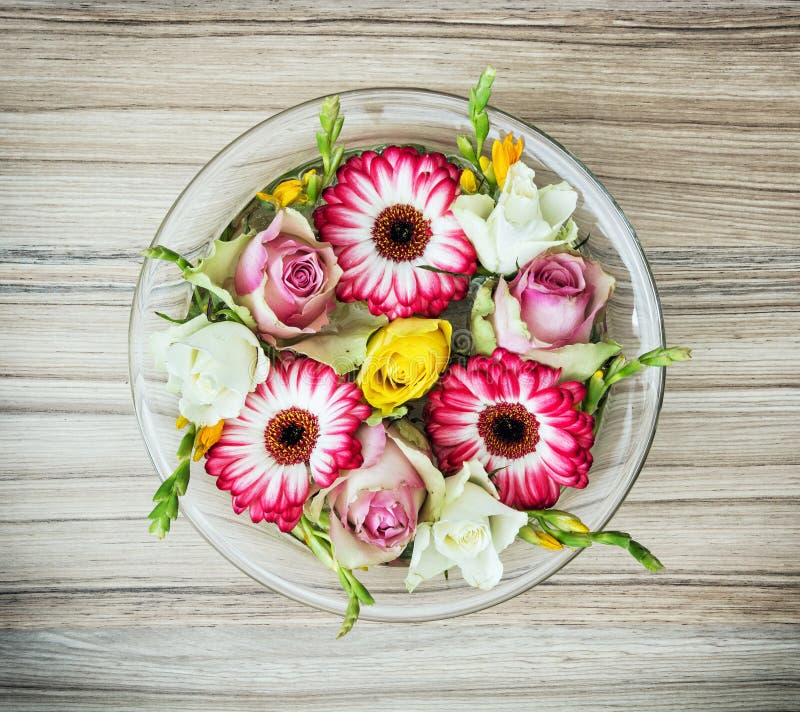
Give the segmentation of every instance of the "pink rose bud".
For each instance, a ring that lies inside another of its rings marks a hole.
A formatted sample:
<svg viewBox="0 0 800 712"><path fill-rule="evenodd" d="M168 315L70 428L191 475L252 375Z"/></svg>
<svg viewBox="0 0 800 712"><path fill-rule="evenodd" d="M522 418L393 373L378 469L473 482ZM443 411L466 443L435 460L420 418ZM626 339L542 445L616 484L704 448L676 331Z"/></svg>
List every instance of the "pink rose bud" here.
<svg viewBox="0 0 800 712"><path fill-rule="evenodd" d="M541 255L522 268L506 289L498 289L495 298L495 326L498 345L518 353L523 353L531 348L553 349L568 345L588 342L595 319L612 294L615 282L613 278L604 272L599 264L576 254L565 252ZM504 324L508 322L509 299L514 299L519 303L520 317L529 330L531 341L525 344L518 343L519 335L506 339Z"/></svg>
<svg viewBox="0 0 800 712"><path fill-rule="evenodd" d="M390 561L398 557L413 538L416 531L419 510L426 497L425 485L418 472L391 436L387 437L383 424L370 427L363 425L355 434L362 444L363 464L359 469L344 472L327 496L331 509L331 522L330 533L337 559L344 566L350 568L373 565Z"/></svg>
<svg viewBox="0 0 800 712"><path fill-rule="evenodd" d="M234 279L237 301L249 309L263 338L274 344L277 339L289 339L318 331L328 323L328 315L335 307L335 288L342 273L331 246L317 241L307 222L299 213L285 208L278 213L268 228L255 236L247 245L239 258Z"/></svg>

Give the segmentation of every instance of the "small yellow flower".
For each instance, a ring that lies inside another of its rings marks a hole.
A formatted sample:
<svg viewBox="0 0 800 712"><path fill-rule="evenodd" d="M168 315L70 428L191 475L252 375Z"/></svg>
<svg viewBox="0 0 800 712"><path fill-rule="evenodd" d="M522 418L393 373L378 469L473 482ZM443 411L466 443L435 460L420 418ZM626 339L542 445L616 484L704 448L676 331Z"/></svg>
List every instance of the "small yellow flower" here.
<svg viewBox="0 0 800 712"><path fill-rule="evenodd" d="M478 183L475 174L468 168L462 171L460 178L460 186L463 191L468 194L474 194L478 189Z"/></svg>
<svg viewBox="0 0 800 712"><path fill-rule="evenodd" d="M302 185L307 186L313 177L318 175L316 169L309 169L302 177Z"/></svg>
<svg viewBox="0 0 800 712"><path fill-rule="evenodd" d="M479 163L484 176L488 182L492 185L497 185L495 175L493 168L492 163L489 158L485 156L481 156L479 159Z"/></svg>
<svg viewBox="0 0 800 712"><path fill-rule="evenodd" d="M505 137L503 141L495 140L492 149L492 161L494 173L498 186L502 189L509 167L520 159L524 146L524 141L520 137L515 143L513 133L509 133Z"/></svg>
<svg viewBox="0 0 800 712"><path fill-rule="evenodd" d="M307 197L304 192L303 184L300 180L294 179L281 182L276 187L273 194L262 192L257 193L258 198L265 201L272 202L278 208L282 208L297 203L302 203L306 201Z"/></svg>
<svg viewBox="0 0 800 712"><path fill-rule="evenodd" d="M555 550L559 550L563 549L563 545L550 534L542 531L535 531L535 536L539 545L546 549Z"/></svg>
<svg viewBox="0 0 800 712"><path fill-rule="evenodd" d="M175 425L176 429L180 430L184 428L188 425L189 421L182 415L177 418L176 423Z"/></svg>
<svg viewBox="0 0 800 712"><path fill-rule="evenodd" d="M199 461L220 438L224 427L224 420L220 420L215 425L202 427L198 432L195 442L195 446L193 459L195 462Z"/></svg>
<svg viewBox="0 0 800 712"><path fill-rule="evenodd" d="M452 326L445 320L413 317L396 319L376 332L368 343L366 358L356 379L367 401L385 416L406 402L423 396L436 382L448 365L452 332Z"/></svg>
<svg viewBox="0 0 800 712"><path fill-rule="evenodd" d="M549 521L559 529L563 531L578 533L589 533L589 528L576 516L568 512L557 510L549 510L548 516Z"/></svg>

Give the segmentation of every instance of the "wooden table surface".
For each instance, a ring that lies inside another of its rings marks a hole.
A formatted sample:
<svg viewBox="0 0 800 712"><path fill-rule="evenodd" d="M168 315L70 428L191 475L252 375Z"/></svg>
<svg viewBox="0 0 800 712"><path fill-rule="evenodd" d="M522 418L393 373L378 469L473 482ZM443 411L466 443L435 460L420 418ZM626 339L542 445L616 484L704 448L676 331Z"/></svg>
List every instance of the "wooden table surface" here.
<svg viewBox="0 0 800 712"><path fill-rule="evenodd" d="M800 6L773 2L438 2L396 3L260 3L0 2L0 374L0 572L0 705L8 709L310 710L783 709L800 707L799 448L800 181ZM142 250L180 190L217 150L250 126L283 108L336 89L408 85L464 94L487 62L499 70L493 104L541 127L584 159L616 196L638 231L661 289L669 343L693 345L695 360L670 369L659 431L642 476L613 522L652 546L669 569L650 576L617 551L591 549L537 588L489 611L452 620L414 625L363 623L337 643L338 619L265 591L222 558L183 520L163 543L149 538L145 518L155 481L133 414L127 372L127 319Z"/></svg>

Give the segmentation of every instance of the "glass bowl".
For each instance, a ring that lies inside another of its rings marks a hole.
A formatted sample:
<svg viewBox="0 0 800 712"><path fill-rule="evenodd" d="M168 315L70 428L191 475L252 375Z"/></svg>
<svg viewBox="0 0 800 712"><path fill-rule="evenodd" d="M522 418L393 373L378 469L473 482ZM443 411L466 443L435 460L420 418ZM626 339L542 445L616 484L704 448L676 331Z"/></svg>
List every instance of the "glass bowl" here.
<svg viewBox="0 0 800 712"><path fill-rule="evenodd" d="M510 131L526 140L523 159L536 170L539 185L566 179L580 195L575 218L582 234L590 233L589 251L618 282L606 314L608 332L630 357L664 344L662 314L653 278L632 226L607 190L578 159L541 131L497 110L489 109L492 130L488 142ZM212 241L265 184L318 155L314 139L321 100L313 100L282 112L250 129L217 154L181 193L163 221L151 245L164 245L195 261L206 254ZM295 600L343 615L347 601L336 576L291 536L281 534L273 524L253 524L248 517L233 514L230 493L219 491L200 463L192 465L191 483L181 505L182 513L222 555L260 583ZM603 528L626 496L642 467L655 432L664 386L664 369L645 369L614 387L598 434L589 486L585 490L565 489L557 507L574 512L593 530ZM551 552L517 541L502 554L505 572L501 582L490 592L469 587L457 573L424 582L412 595L405 591L403 566L376 566L358 575L374 596L377 604L362 609L361 618L393 622L434 620L477 611L515 596L548 578L576 555L574 551ZM169 476L176 465L175 452L180 436L174 425L177 414L176 397L165 390L165 376L154 368L148 348L148 335L167 326L154 312L158 311L177 316L186 312L190 290L173 265L147 259L143 267L133 301L129 335L131 384L137 417L150 456L161 480ZM456 134L471 132L466 99L428 91L404 89L370 89L340 94L345 123L342 138L349 149L391 143L412 143L454 154Z"/></svg>

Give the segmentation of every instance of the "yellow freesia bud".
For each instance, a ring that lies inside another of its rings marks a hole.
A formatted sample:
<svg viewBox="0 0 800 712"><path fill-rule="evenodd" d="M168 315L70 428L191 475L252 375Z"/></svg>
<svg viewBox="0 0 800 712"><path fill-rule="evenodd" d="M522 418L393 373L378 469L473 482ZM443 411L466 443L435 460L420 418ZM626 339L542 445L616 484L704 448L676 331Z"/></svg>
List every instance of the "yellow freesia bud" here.
<svg viewBox="0 0 800 712"><path fill-rule="evenodd" d="M306 201L307 197L304 192L303 183L296 179L291 179L280 183L276 187L273 194L262 192L257 193L257 197L262 200L272 202L278 208L286 207L295 203L301 203Z"/></svg>
<svg viewBox="0 0 800 712"><path fill-rule="evenodd" d="M176 421L175 425L176 429L180 430L184 428L188 425L189 421L183 416L179 416Z"/></svg>
<svg viewBox="0 0 800 712"><path fill-rule="evenodd" d="M195 447L193 459L197 463L208 451L211 447L219 441L224 427L224 420L220 420L215 425L202 427L198 432L195 442Z"/></svg>
<svg viewBox="0 0 800 712"><path fill-rule="evenodd" d="M563 549L563 545L551 535L549 533L541 531L535 531L535 535L538 544L544 548L552 550L559 550Z"/></svg>
<svg viewBox="0 0 800 712"><path fill-rule="evenodd" d="M461 188L465 193L474 194L478 189L478 183L475 174L468 168L462 171L460 178L460 184Z"/></svg>
<svg viewBox="0 0 800 712"><path fill-rule="evenodd" d="M479 163L482 171L486 179L492 186L496 185L496 181L492 163L486 156L481 156L479 159Z"/></svg>
<svg viewBox="0 0 800 712"><path fill-rule="evenodd" d="M562 531L577 533L588 533L590 530L578 517L568 512L557 510L549 510L546 515L549 522Z"/></svg>
<svg viewBox="0 0 800 712"><path fill-rule="evenodd" d="M413 317L396 319L376 332L368 343L366 357L357 376L356 380L368 402L385 416L409 400L419 398L432 388L448 365L452 330L451 324L446 320Z"/></svg>
<svg viewBox="0 0 800 712"><path fill-rule="evenodd" d="M524 140L520 137L515 143L513 133L509 133L505 137L503 141L495 140L492 149L492 161L494 173L498 186L502 189L509 167L520 159L524 146Z"/></svg>
<svg viewBox="0 0 800 712"><path fill-rule="evenodd" d="M316 169L309 169L302 177L302 186L308 186L309 182L313 177L318 175Z"/></svg>

